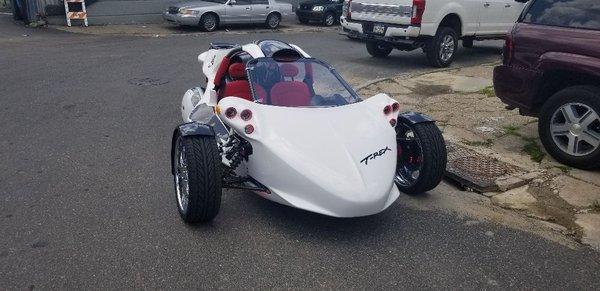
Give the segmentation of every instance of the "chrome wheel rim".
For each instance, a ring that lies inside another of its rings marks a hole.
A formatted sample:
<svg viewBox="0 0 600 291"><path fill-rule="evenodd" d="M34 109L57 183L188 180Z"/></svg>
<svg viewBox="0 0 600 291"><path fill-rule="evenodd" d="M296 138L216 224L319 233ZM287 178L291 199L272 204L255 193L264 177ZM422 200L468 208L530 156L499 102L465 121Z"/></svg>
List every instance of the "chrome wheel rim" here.
<svg viewBox="0 0 600 291"><path fill-rule="evenodd" d="M329 26L333 25L335 20L333 15L327 15L326 19L325 20L327 26Z"/></svg>
<svg viewBox="0 0 600 291"><path fill-rule="evenodd" d="M177 159L175 162L175 185L177 197L178 205L181 210L184 211L187 209L189 201L189 178L186 160L185 159L185 149L181 142L181 138L179 138L176 143L176 149L175 158Z"/></svg>
<svg viewBox="0 0 600 291"><path fill-rule="evenodd" d="M278 23L279 25L279 20L277 16L275 15L271 15L268 22L270 27L273 28L277 27Z"/></svg>
<svg viewBox="0 0 600 291"><path fill-rule="evenodd" d="M208 15L205 20L204 23L205 29L211 31L215 29L216 27L216 20L214 16L210 15Z"/></svg>
<svg viewBox="0 0 600 291"><path fill-rule="evenodd" d="M450 35L446 35L443 39L440 45L440 59L445 62L449 61L452 57L454 53L455 49L455 42L454 38Z"/></svg>
<svg viewBox="0 0 600 291"><path fill-rule="evenodd" d="M396 140L397 142L397 156L396 174L394 181L399 185L403 187L409 187L415 184L419 178L423 162L422 148L418 139L412 129L407 126L399 123L396 128L397 134Z"/></svg>
<svg viewBox="0 0 600 291"><path fill-rule="evenodd" d="M550 125L550 132L553 140L559 149L572 156L584 156L590 154L600 147L600 119L599 114L590 107L581 103L566 103L560 107L553 113Z"/></svg>

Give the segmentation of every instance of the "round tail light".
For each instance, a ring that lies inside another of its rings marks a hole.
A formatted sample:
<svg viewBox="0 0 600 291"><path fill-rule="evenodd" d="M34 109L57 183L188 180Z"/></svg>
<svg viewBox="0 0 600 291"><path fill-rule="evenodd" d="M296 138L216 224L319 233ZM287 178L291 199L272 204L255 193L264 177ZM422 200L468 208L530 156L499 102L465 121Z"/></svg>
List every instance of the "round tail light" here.
<svg viewBox="0 0 600 291"><path fill-rule="evenodd" d="M383 113L386 115L390 114L392 110L391 106L390 105L386 105L383 110Z"/></svg>
<svg viewBox="0 0 600 291"><path fill-rule="evenodd" d="M237 112L238 111L234 108L232 107L228 107L230 108L227 108L225 112L225 116L230 119L234 118L236 116Z"/></svg>
<svg viewBox="0 0 600 291"><path fill-rule="evenodd" d="M251 125L246 125L244 129L244 130L246 134L250 134L254 132L254 127Z"/></svg>
<svg viewBox="0 0 600 291"><path fill-rule="evenodd" d="M252 112L248 109L244 109L246 110L243 110L240 114L241 119L245 121L247 121L251 119L252 117Z"/></svg>
<svg viewBox="0 0 600 291"><path fill-rule="evenodd" d="M389 122L392 127L395 127L397 123L396 119L391 119Z"/></svg>
<svg viewBox="0 0 600 291"><path fill-rule="evenodd" d="M392 104L392 109L394 112L398 111L400 107L399 103L396 102Z"/></svg>

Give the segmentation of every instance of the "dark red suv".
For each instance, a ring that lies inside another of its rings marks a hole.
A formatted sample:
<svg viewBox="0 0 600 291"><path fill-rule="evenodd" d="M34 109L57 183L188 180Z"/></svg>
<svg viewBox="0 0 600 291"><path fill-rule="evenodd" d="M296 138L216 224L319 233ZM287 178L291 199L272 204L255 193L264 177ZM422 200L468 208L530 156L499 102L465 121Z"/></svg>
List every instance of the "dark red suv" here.
<svg viewBox="0 0 600 291"><path fill-rule="evenodd" d="M540 138L547 152L557 160L571 166L584 169L600 169L600 0L530 0L505 42L503 64L494 69L494 85L496 93L509 109L519 108L521 114L540 117L538 127Z"/></svg>

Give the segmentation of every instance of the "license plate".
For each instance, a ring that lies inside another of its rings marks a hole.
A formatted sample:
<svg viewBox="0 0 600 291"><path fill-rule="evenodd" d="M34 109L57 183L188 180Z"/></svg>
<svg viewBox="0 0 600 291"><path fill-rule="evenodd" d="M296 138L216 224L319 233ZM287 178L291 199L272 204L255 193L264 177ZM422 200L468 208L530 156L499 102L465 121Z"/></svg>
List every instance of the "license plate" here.
<svg viewBox="0 0 600 291"><path fill-rule="evenodd" d="M382 34L382 36L385 32L385 26L381 24L374 24L373 29L373 33L376 34Z"/></svg>

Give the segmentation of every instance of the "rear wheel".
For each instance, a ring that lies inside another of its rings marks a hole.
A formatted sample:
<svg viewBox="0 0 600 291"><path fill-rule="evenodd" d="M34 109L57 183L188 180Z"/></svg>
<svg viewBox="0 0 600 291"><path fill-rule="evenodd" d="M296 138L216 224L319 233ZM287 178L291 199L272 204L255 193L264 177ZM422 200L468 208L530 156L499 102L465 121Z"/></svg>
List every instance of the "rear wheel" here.
<svg viewBox="0 0 600 291"><path fill-rule="evenodd" d="M435 67L447 67L451 64L455 57L455 54L458 48L458 39L457 34L452 28L448 27L440 27L436 34L433 38L429 40L424 48L427 58L430 64Z"/></svg>
<svg viewBox="0 0 600 291"><path fill-rule="evenodd" d="M558 161L570 166L583 169L595 169L600 168L600 88L589 86L575 86L560 91L552 96L541 109L538 128L541 141L548 153Z"/></svg>
<svg viewBox="0 0 600 291"><path fill-rule="evenodd" d="M395 182L400 191L410 195L414 195L426 192L436 187L441 181L445 171L447 160L447 156L445 143L441 133L437 126L433 122L424 123L410 124L399 122L396 128L398 153Z"/></svg>
<svg viewBox="0 0 600 291"><path fill-rule="evenodd" d="M269 14L266 20L265 25L270 29L276 29L279 25L281 21L281 17L279 14L275 13L270 13L272 14Z"/></svg>
<svg viewBox="0 0 600 291"><path fill-rule="evenodd" d="M394 48L392 46L384 42L372 41L368 41L366 44L367 50L370 55L377 58L384 58L388 56Z"/></svg>
<svg viewBox="0 0 600 291"><path fill-rule="evenodd" d="M330 12L327 12L324 16L323 21L323 25L327 26L331 26L335 24L335 17L334 13Z"/></svg>
<svg viewBox="0 0 600 291"><path fill-rule="evenodd" d="M218 214L220 207L222 191L222 178L221 159L214 136L190 136L186 137L178 136L175 144L173 164L176 195L178 210L183 220L188 223L194 223L210 221Z"/></svg>

